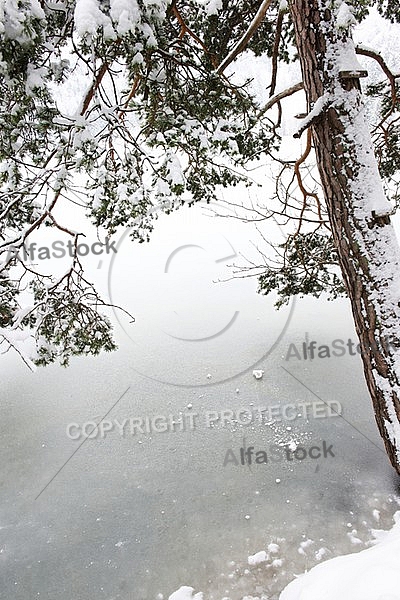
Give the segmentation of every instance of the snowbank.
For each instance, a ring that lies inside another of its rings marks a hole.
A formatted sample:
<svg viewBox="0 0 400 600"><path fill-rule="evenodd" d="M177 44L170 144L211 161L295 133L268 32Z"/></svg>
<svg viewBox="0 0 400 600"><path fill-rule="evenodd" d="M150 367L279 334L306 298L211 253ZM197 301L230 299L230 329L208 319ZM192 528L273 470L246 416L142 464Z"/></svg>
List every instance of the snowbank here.
<svg viewBox="0 0 400 600"><path fill-rule="evenodd" d="M201 592L196 594L194 594L194 590L192 587L186 586L182 586L175 592L169 597L169 600L203 600L203 595Z"/></svg>
<svg viewBox="0 0 400 600"><path fill-rule="evenodd" d="M359 553L337 557L315 567L305 574L300 576L289 584L280 595L280 600L400 600L400 511L395 514L395 526L388 532L377 532L377 544Z"/></svg>

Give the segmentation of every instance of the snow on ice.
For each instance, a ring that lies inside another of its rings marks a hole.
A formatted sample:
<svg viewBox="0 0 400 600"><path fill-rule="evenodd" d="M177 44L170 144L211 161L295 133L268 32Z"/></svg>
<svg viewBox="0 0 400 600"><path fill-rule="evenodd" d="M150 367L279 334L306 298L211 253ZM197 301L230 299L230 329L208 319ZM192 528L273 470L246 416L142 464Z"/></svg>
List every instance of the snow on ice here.
<svg viewBox="0 0 400 600"><path fill-rule="evenodd" d="M392 530L385 532L375 532L378 542L372 547L358 553L336 557L316 566L290 583L280 595L280 600L400 600L400 511L395 514L396 522Z"/></svg>

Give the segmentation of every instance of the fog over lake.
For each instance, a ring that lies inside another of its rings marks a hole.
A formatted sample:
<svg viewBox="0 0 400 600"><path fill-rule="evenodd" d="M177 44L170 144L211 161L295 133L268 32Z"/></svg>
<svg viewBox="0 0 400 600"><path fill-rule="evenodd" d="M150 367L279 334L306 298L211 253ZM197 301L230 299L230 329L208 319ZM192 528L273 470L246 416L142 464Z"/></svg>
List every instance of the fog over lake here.
<svg viewBox="0 0 400 600"><path fill-rule="evenodd" d="M372 539L371 529L389 528L398 505L394 474L382 446L365 383L349 306L346 300L296 299L276 312L274 299L256 294L257 282L249 278L232 279L231 265L257 259L254 226L216 216L204 207L195 207L161 219L149 245L130 244L127 234L117 242L117 252L85 258L90 275L106 298L130 311L136 322L123 312L109 310L120 350L112 354L72 360L68 370L55 365L32 373L11 353L2 357L0 559L3 597L9 600L92 600L96 598L144 600L166 599L183 584L192 586L208 600L241 600L244 595L276 597L286 583L324 558L361 549ZM261 564L249 564L248 558L264 549L269 559ZM304 358L303 343L313 350L314 358ZM62 268L62 259L53 259L54 269ZM85 440L95 424L101 427Z"/></svg>

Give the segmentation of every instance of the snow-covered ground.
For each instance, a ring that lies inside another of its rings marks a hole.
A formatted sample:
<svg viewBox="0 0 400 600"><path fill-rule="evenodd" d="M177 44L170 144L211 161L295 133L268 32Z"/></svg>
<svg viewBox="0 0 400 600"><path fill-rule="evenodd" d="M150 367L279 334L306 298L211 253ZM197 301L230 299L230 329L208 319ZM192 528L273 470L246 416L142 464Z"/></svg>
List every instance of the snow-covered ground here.
<svg viewBox="0 0 400 600"><path fill-rule="evenodd" d="M335 600L400 600L400 513L395 514L395 524L390 532L379 532L376 545L359 553L346 556L340 556L315 567L308 573L297 578L281 593L280 600Z"/></svg>

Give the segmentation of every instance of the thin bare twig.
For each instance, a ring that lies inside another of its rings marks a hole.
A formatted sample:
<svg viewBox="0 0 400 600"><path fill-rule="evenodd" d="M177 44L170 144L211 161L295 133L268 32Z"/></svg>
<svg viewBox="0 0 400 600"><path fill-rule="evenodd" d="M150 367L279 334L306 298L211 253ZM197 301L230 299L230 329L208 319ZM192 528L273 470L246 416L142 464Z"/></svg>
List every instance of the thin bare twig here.
<svg viewBox="0 0 400 600"><path fill-rule="evenodd" d="M396 83L396 79L400 77L400 75L394 75L387 64L382 56L378 53L372 50L357 46L356 49L356 53L373 59L378 63L390 82L392 103L394 106L398 100L397 96Z"/></svg>
<svg viewBox="0 0 400 600"><path fill-rule="evenodd" d="M258 119L265 114L272 107L283 99L292 95L301 90L305 88L303 82L300 82L286 89L271 97L266 104L260 111L257 116Z"/></svg>
<svg viewBox="0 0 400 600"><path fill-rule="evenodd" d="M270 89L270 98L274 95L276 87L277 80L278 66L278 59L279 47L281 38L282 28L284 16L284 12L285 11L281 10L278 15L274 44L272 55L272 69Z"/></svg>

